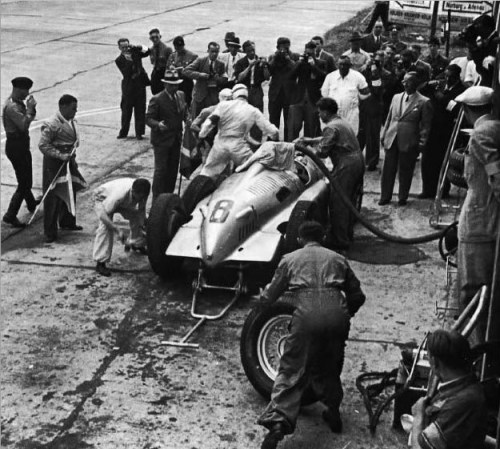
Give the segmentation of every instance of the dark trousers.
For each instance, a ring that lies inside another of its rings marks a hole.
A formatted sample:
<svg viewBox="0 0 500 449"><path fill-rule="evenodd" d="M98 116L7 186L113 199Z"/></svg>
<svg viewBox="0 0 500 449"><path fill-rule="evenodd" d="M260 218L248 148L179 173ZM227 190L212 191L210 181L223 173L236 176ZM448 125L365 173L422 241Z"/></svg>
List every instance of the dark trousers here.
<svg viewBox="0 0 500 449"><path fill-rule="evenodd" d="M164 90L164 85L162 81L161 81L164 75L165 71L164 67L163 69L157 69L159 70L154 69L151 74L151 91L153 95L155 95L159 93L163 90Z"/></svg>
<svg viewBox="0 0 500 449"><path fill-rule="evenodd" d="M18 213L23 201L25 201L28 208L33 210L36 206L36 201L31 191L32 185L32 156L30 150L30 139L28 134L25 135L7 136L6 145L6 154L14 169L18 186L12 197L5 215L7 218L12 219L16 217Z"/></svg>
<svg viewBox="0 0 500 449"><path fill-rule="evenodd" d="M396 177L397 172L399 176L399 191L398 196L399 200L407 200L411 186L414 171L418 154L417 150L411 150L407 152L401 152L399 151L396 139L390 149L385 150L385 158L382 172L381 183L381 201L391 201Z"/></svg>
<svg viewBox="0 0 500 449"><path fill-rule="evenodd" d="M293 315L290 325L290 332L286 340L277 376L274 383L270 402L257 422L269 429L276 423L281 423L284 427L285 433L292 433L295 429L302 398L306 391L310 392L332 410L338 410L343 398L343 391L340 376L343 368L345 345L349 331L349 316L341 304L343 300L340 292L328 292L327 294L310 289L308 296L298 300L299 304ZM299 290L298 295L308 294Z"/></svg>
<svg viewBox="0 0 500 449"><path fill-rule="evenodd" d="M132 114L134 112L134 118L135 132L136 136L141 136L145 134L145 124L146 102L146 87L141 87L134 90L122 94L121 105L120 105L122 113L121 116L121 128L119 134L121 136L127 136L129 131Z"/></svg>
<svg viewBox="0 0 500 449"><path fill-rule="evenodd" d="M284 140L286 140L288 136L288 124L289 104L282 89L277 97L273 101L269 100L268 109L270 122L274 125L279 129L280 127L281 112L283 111L284 129Z"/></svg>
<svg viewBox="0 0 500 449"><path fill-rule="evenodd" d="M190 107L192 100L192 92L194 85L194 81L186 77L182 77L183 81L179 86L179 91L180 91L184 92L185 96L185 100L188 107ZM193 119L195 118L194 116Z"/></svg>
<svg viewBox="0 0 500 449"><path fill-rule="evenodd" d="M191 105L191 116L194 120L204 108L218 104L219 100L218 99L218 91L215 89L209 89L209 93L204 99L200 100L193 99Z"/></svg>
<svg viewBox="0 0 500 449"><path fill-rule="evenodd" d="M332 175L346 196L352 199L358 187L363 184L364 166L364 162L362 152L350 154L343 154L339 155L332 161L334 166ZM330 245L334 248L341 249L345 249L350 245L351 241L349 233L349 228L352 221L351 213L342 200L339 193L332 189L330 200Z"/></svg>
<svg viewBox="0 0 500 449"><path fill-rule="evenodd" d="M422 154L421 163L422 189L422 193L431 196L435 196L438 188L438 184L441 167L443 163L446 151L447 142L437 141L432 141L429 139L428 145ZM444 196L449 194L451 185L447 178L445 180L443 191Z"/></svg>
<svg viewBox="0 0 500 449"><path fill-rule="evenodd" d="M248 87L248 103L253 106L257 108L263 113L264 107L264 95L262 87L260 86L252 86ZM255 124L250 131L250 136L254 139L259 142L262 140L262 131Z"/></svg>
<svg viewBox="0 0 500 449"><path fill-rule="evenodd" d="M76 224L76 217L71 214L65 202L52 192L50 192L47 196L44 202L44 233L49 238L57 238L58 227L74 227ZM74 197L76 205L76 193Z"/></svg>
<svg viewBox="0 0 500 449"><path fill-rule="evenodd" d="M360 107L360 123L358 135L358 140L362 151L366 145L365 158L365 162L368 167L376 167L379 161L380 153L380 135L382 123L382 111L378 114L369 114Z"/></svg>
<svg viewBox="0 0 500 449"><path fill-rule="evenodd" d="M160 193L174 193L179 165L180 153L182 138L182 134L180 134L171 138L167 144L159 145L154 145L154 170L152 190L153 202Z"/></svg>
<svg viewBox="0 0 500 449"><path fill-rule="evenodd" d="M304 127L304 137L317 137L320 132L319 114L315 105L311 102L309 98L305 97L301 103L290 105L288 115L288 134L287 139L290 143L298 137L303 125Z"/></svg>

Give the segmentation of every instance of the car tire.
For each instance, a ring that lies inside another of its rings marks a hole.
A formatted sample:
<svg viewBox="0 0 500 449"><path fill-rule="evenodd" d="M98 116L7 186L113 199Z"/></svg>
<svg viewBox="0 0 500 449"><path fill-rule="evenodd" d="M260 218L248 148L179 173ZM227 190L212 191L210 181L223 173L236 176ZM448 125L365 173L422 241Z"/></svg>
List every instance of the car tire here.
<svg viewBox="0 0 500 449"><path fill-rule="evenodd" d="M464 151L466 149L458 149L456 150L451 152L449 158L449 167L453 169L458 172L463 173L464 167L465 156Z"/></svg>
<svg viewBox="0 0 500 449"><path fill-rule="evenodd" d="M363 195L363 184L362 182L358 184L355 190L351 201L353 205L359 213L361 211ZM354 227L358 220L356 216L352 213L350 213L350 216L348 230L348 238L352 241L354 237Z"/></svg>
<svg viewBox="0 0 500 449"><path fill-rule="evenodd" d="M165 279L171 278L178 273L181 263L179 258L175 257L170 257L165 255L166 250L179 228L186 222L186 215L181 198L175 194L167 193L158 195L151 208L147 223L146 234L148 253L148 259L153 270L156 274Z"/></svg>
<svg viewBox="0 0 500 449"><path fill-rule="evenodd" d="M308 220L318 220L318 208L316 203L311 201L298 201L291 212L285 231L285 236L284 253L288 253L296 250L300 248L300 246L297 240L299 233L298 231L301 224Z"/></svg>
<svg viewBox="0 0 500 449"><path fill-rule="evenodd" d="M215 182L209 177L202 175L198 175L191 181L184 192L182 196L182 200L184 204L184 209L187 215L191 215L199 201L200 201L208 195L212 193L216 188Z"/></svg>
<svg viewBox="0 0 500 449"><path fill-rule="evenodd" d="M451 184L461 188L468 188L467 182L466 181L463 175L463 171L461 172L451 167L449 167L449 168L446 175Z"/></svg>
<svg viewBox="0 0 500 449"><path fill-rule="evenodd" d="M278 301L266 307L254 308L247 317L243 325L240 343L240 355L243 368L246 375L255 390L268 401L270 397L279 365L279 358L282 352L288 331L288 326L296 307L289 303ZM311 389L306 389L302 397L301 405L308 405L318 401Z"/></svg>

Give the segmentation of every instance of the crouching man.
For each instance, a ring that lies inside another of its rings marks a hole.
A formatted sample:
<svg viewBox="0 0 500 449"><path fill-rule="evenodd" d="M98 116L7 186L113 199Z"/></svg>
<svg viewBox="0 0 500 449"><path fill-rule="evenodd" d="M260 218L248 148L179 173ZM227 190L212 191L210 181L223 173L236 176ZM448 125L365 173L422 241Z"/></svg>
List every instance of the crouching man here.
<svg viewBox="0 0 500 449"><path fill-rule="evenodd" d="M96 234L93 251L93 259L97 262L96 271L103 276L110 276L111 272L106 264L111 258L114 234L117 234L120 241L133 249L145 250L145 238L142 231L146 216L145 207L151 188L150 182L143 178L124 178L114 180L104 184L97 188L94 194L95 210L100 222ZM113 216L116 212L120 214L129 221L130 234L127 239L124 233L113 221Z"/></svg>
<svg viewBox="0 0 500 449"><path fill-rule="evenodd" d="M436 448L449 449L483 448L486 436L487 416L486 402L483 390L476 377L472 373L471 350L467 339L456 332L449 332L441 329L434 332L428 337L427 346L429 354L430 365L440 382L437 393L428 404L426 398L419 399L412 408L413 418L413 424L411 438L411 449L432 449Z"/></svg>
<svg viewBox="0 0 500 449"><path fill-rule="evenodd" d="M277 376L274 383L270 402L258 422L270 430L262 444L262 449L275 449L284 435L294 432L303 394L306 390L312 393L328 407L323 413L323 418L333 432L339 433L343 429L339 409L343 396L340 377L343 365L345 344L349 334L350 319L366 301L358 280L344 257L321 246L325 233L321 225L313 221L306 221L299 228L299 243L304 247L283 257L270 284L264 290L261 300L265 303L271 303L277 300L285 290L296 292L296 308L289 327L290 332L286 340Z"/></svg>

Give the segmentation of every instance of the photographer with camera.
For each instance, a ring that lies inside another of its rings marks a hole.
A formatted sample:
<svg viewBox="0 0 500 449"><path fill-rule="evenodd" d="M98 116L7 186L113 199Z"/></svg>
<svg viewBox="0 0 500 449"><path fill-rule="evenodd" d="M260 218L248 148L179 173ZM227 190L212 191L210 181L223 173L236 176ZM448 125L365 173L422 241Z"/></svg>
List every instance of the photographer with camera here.
<svg viewBox="0 0 500 449"><path fill-rule="evenodd" d="M209 42L207 50L208 55L204 57L199 57L184 69L184 76L196 81L193 91L193 95L191 107L191 117L197 117L201 110L205 108L218 103L218 92L225 86L228 81L228 77L223 63L218 58L220 47L216 42Z"/></svg>
<svg viewBox="0 0 500 449"><path fill-rule="evenodd" d="M119 139L126 138L129 131L132 112L134 112L134 120L136 139L142 140L145 130L146 94L146 86L150 84L149 78L142 64L142 59L148 55L148 49L142 46L130 45L128 38L120 38L118 41L118 47L121 53L115 62L123 77L121 85L122 95L120 106L122 111L121 118L121 128L117 138Z"/></svg>
<svg viewBox="0 0 500 449"><path fill-rule="evenodd" d="M292 70L291 79L295 84L291 97L289 113L288 119L289 123L287 141L294 141L299 135L303 124L304 126L304 137L317 137L320 133L319 114L316 105L317 101L321 98L321 87L326 76L327 70L325 61L316 58L316 45L312 40L305 45L305 51L303 55L299 57L299 61Z"/></svg>
<svg viewBox="0 0 500 449"><path fill-rule="evenodd" d="M284 130L284 141L288 136L288 117L291 93L294 87L294 83L290 77L293 68L300 56L296 53L291 52L290 47L291 43L289 38L285 37L279 37L277 41L277 49L275 53L269 57L269 67L271 78L268 95L269 104L268 107L270 120L279 130L281 114L283 110Z"/></svg>

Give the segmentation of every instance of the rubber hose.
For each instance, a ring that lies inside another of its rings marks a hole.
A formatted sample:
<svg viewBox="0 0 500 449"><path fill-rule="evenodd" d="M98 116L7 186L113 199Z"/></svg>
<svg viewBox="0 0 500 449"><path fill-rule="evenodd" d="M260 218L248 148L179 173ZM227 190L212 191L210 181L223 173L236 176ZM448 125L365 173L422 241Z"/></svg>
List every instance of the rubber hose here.
<svg viewBox="0 0 500 449"><path fill-rule="evenodd" d="M392 235L385 232L378 228L363 217L351 202L350 198L348 198L321 159L312 151L304 146L300 145L297 149L312 159L328 179L332 187L339 196L345 205L349 210L359 221L364 227L377 236L388 241L401 244L416 244L429 242L441 238L447 230L447 229L418 237L401 237Z"/></svg>

